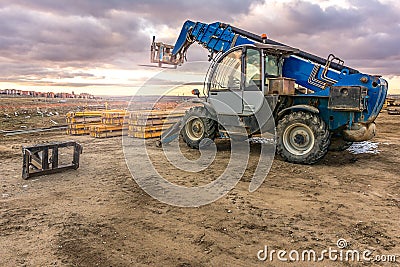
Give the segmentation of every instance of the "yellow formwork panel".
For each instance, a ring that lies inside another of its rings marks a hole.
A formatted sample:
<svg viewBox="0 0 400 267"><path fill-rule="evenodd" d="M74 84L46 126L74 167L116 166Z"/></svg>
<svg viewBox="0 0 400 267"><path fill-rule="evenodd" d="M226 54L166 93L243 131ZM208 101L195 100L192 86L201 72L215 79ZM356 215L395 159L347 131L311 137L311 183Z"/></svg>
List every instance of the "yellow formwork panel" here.
<svg viewBox="0 0 400 267"><path fill-rule="evenodd" d="M123 124L125 120L123 119L125 118L102 118L101 122L104 124Z"/></svg>
<svg viewBox="0 0 400 267"><path fill-rule="evenodd" d="M128 116L129 113L125 110L100 110L92 111L86 110L88 111L68 112L66 115L67 118L80 117L103 117L108 118L119 117Z"/></svg>
<svg viewBox="0 0 400 267"><path fill-rule="evenodd" d="M160 137L162 133L161 131L145 132L128 131L128 136L138 138L146 139L151 138L155 138Z"/></svg>
<svg viewBox="0 0 400 267"><path fill-rule="evenodd" d="M96 138L101 138L114 137L121 136L125 134L124 131L120 130L118 131L114 131L98 132L92 132L91 131L90 136Z"/></svg>
<svg viewBox="0 0 400 267"><path fill-rule="evenodd" d="M128 129L128 127L123 125L108 125L102 124L100 125L95 125L90 127L90 132L99 132L114 131L118 131Z"/></svg>
<svg viewBox="0 0 400 267"><path fill-rule="evenodd" d="M161 119L165 118L182 117L185 113L185 111L181 110L143 110L139 111L132 111L129 116L130 119Z"/></svg>
<svg viewBox="0 0 400 267"><path fill-rule="evenodd" d="M124 110L107 110L102 113L102 118L121 118L128 117L129 115L128 111Z"/></svg>
<svg viewBox="0 0 400 267"><path fill-rule="evenodd" d="M166 119L147 119L149 120L143 119L132 119L128 121L129 125L147 126L148 125L156 125L173 124L179 121L182 118L178 117L180 118Z"/></svg>
<svg viewBox="0 0 400 267"><path fill-rule="evenodd" d="M98 122L95 122L91 123L80 123L68 124L68 128L71 129L84 129L91 126L96 125L98 125Z"/></svg>
<svg viewBox="0 0 400 267"><path fill-rule="evenodd" d="M152 114L146 115L148 114L143 114L136 116L130 118L134 119L140 119L144 120L157 119L170 119L178 117L181 117L185 115L180 113L178 114Z"/></svg>
<svg viewBox="0 0 400 267"><path fill-rule="evenodd" d="M81 111L79 112L68 112L66 115L66 117L101 117L103 112L104 111Z"/></svg>
<svg viewBox="0 0 400 267"><path fill-rule="evenodd" d="M101 121L101 117L67 117L66 120L66 122L71 124L76 123L80 123L95 122L99 122Z"/></svg>
<svg viewBox="0 0 400 267"><path fill-rule="evenodd" d="M167 125L156 125L152 126L152 125L145 126L129 125L129 127L128 129L132 131L141 132L158 131L160 131L168 129L170 126L171 128L171 124Z"/></svg>
<svg viewBox="0 0 400 267"><path fill-rule="evenodd" d="M89 134L89 130L85 129L67 129L66 132L68 135L84 135Z"/></svg>

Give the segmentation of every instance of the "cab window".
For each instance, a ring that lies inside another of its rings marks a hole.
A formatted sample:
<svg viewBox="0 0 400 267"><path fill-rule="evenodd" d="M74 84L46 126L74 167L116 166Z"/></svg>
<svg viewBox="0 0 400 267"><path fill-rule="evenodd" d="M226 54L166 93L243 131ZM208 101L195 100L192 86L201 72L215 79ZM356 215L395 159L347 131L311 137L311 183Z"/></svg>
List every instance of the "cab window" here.
<svg viewBox="0 0 400 267"><path fill-rule="evenodd" d="M225 56L217 65L214 72L212 79L211 78L210 90L214 91L225 90L240 90L241 80L241 61L242 49L237 50L233 51Z"/></svg>
<svg viewBox="0 0 400 267"><path fill-rule="evenodd" d="M261 54L259 50L250 48L246 48L245 65L245 90L261 90Z"/></svg>
<svg viewBox="0 0 400 267"><path fill-rule="evenodd" d="M278 60L277 56L271 55L266 55L265 58L265 77L268 78L275 78L279 77L280 73L279 74Z"/></svg>

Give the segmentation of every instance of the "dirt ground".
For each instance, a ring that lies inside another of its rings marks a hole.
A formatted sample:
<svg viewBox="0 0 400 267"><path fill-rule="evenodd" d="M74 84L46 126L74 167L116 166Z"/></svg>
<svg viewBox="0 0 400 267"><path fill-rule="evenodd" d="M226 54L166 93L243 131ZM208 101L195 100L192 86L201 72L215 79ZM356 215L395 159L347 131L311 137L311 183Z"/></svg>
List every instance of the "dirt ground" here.
<svg viewBox="0 0 400 267"><path fill-rule="evenodd" d="M27 97L15 97L0 95L0 130L22 130L43 127L48 127L64 125L66 124L65 116L68 111L80 111L88 109L104 108L106 106L111 109L115 108L116 109L126 107L127 102L123 100L118 101L106 99L70 99Z"/></svg>
<svg viewBox="0 0 400 267"><path fill-rule="evenodd" d="M319 252L328 248L338 249L335 242L342 237L349 244L345 249L360 250L370 249L374 255L397 255L397 263L371 262L349 262L331 261L326 258L321 263L295 262L290 266L400 266L400 260L400 116L392 116L382 113L377 120L378 135L371 141L378 143L379 154L360 154L354 155L349 152L329 152L321 162L312 166L291 164L275 159L267 178L258 190L252 193L248 192L249 181L256 164L250 163L246 174L233 190L214 203L197 208L180 208L161 203L145 193L133 180L127 167L121 145L121 138L95 139L85 136L69 137L60 132L0 137L0 213L0 266L282 266L275 253L273 260L259 261L256 254L266 246L270 249L287 251L312 249ZM80 169L25 180L21 178L21 145L60 140L75 140L84 145ZM185 183L187 176L168 167L159 169L175 176L176 180ZM151 156L157 158L162 152L151 139L146 145ZM256 143L252 148L250 157L256 161L259 153ZM212 179L216 174L210 171L199 179ZM230 151L221 151L222 156Z"/></svg>

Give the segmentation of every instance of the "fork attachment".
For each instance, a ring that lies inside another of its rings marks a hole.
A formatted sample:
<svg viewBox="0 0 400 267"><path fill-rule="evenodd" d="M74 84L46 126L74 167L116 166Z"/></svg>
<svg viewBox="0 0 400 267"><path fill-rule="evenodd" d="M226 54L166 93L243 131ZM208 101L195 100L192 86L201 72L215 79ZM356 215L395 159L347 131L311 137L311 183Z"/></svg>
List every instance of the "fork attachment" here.
<svg viewBox="0 0 400 267"><path fill-rule="evenodd" d="M23 163L22 178L25 179L36 176L54 173L69 169L75 169L75 170L79 168L79 159L82 152L82 147L79 143L72 141L68 141L64 142L57 142L45 144L40 144L32 146L23 146L22 149L23 159ZM59 149L68 147L73 147L73 155L71 163L61 165L59 161Z"/></svg>
<svg viewBox="0 0 400 267"><path fill-rule="evenodd" d="M173 45L165 44L161 42L155 42L155 36L153 36L153 40L151 46L151 57L150 59L151 63L158 63L158 66L162 68L162 64L174 65L176 67L182 64L185 58L179 55L174 57L172 53L174 47Z"/></svg>

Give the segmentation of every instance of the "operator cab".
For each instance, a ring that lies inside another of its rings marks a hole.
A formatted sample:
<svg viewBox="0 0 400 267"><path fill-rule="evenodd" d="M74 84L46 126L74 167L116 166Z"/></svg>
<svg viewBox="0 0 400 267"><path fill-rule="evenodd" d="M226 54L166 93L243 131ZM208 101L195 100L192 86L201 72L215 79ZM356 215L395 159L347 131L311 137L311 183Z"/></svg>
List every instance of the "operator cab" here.
<svg viewBox="0 0 400 267"><path fill-rule="evenodd" d="M279 90L274 90L273 87L279 81L286 78L282 78L282 69L284 58L296 52L296 49L281 46L262 44L246 45L235 47L222 54L212 66L208 82L208 100L214 107L219 114L232 115L252 115L261 106L264 96L272 94L280 94Z"/></svg>

